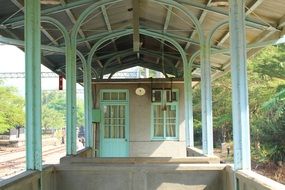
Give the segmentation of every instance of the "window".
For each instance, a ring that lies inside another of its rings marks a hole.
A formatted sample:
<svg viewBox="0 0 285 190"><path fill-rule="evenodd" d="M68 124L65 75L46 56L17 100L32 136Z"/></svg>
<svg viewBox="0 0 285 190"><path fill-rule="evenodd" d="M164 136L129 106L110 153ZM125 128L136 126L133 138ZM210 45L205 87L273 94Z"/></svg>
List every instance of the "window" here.
<svg viewBox="0 0 285 190"><path fill-rule="evenodd" d="M152 91L153 95L152 96L151 114L152 126L152 139L155 140L177 140L178 138L178 91L176 90L170 91L172 90L161 90L157 89Z"/></svg>
<svg viewBox="0 0 285 190"><path fill-rule="evenodd" d="M105 90L101 91L101 101L127 101L127 91L123 90Z"/></svg>
<svg viewBox="0 0 285 190"><path fill-rule="evenodd" d="M125 134L126 116L126 105L104 105L103 110L104 108L104 138L125 138Z"/></svg>

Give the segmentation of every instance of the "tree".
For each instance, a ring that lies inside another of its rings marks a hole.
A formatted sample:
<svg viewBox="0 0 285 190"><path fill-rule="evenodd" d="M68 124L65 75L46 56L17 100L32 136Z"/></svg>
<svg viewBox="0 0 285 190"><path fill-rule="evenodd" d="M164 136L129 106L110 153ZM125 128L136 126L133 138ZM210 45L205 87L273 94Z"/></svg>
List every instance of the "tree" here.
<svg viewBox="0 0 285 190"><path fill-rule="evenodd" d="M3 83L0 80L0 129L0 133L6 132L7 131L11 128L19 126L24 126L24 100L17 94L17 90L15 88L2 86Z"/></svg>
<svg viewBox="0 0 285 190"><path fill-rule="evenodd" d="M262 149L267 153L266 155L267 159L276 162L276 163L280 161L285 161L285 146L284 148L285 142L285 115L284 117L285 109L285 88L282 84L282 86L278 88L274 96L272 97L262 105L262 109L263 113L262 115L264 119L262 123L259 123L259 129L260 141Z"/></svg>
<svg viewBox="0 0 285 190"><path fill-rule="evenodd" d="M63 113L61 114L65 114L66 110L66 102L65 93L63 92L45 92L47 93L43 93L42 98L42 104L47 106L49 108L57 111Z"/></svg>
<svg viewBox="0 0 285 190"><path fill-rule="evenodd" d="M42 94L42 127L46 129L57 129L64 128L65 126L65 117L66 109L65 94L61 92L46 92Z"/></svg>
<svg viewBox="0 0 285 190"><path fill-rule="evenodd" d="M83 126L84 126L84 104L82 100L77 100L77 125L78 127Z"/></svg>
<svg viewBox="0 0 285 190"><path fill-rule="evenodd" d="M42 128L47 129L60 129L65 127L65 122L64 115L62 113L48 107L47 105L43 105L42 108Z"/></svg>
<svg viewBox="0 0 285 190"><path fill-rule="evenodd" d="M231 104L231 83L230 74L227 74L212 83L212 92L213 96L212 98L213 120L214 144L218 145L219 144L224 141L224 138L229 141L232 140L232 127ZM196 142L197 137L201 139L201 128L200 130L201 124L201 96L200 91L201 91L200 87L196 87L193 91L193 108L195 121L194 122Z"/></svg>
<svg viewBox="0 0 285 190"><path fill-rule="evenodd" d="M251 99L250 104L253 111L251 113L251 121L252 137L255 148L253 152L256 159L263 162L273 161L276 162L285 160L285 148L284 146L285 142L284 138L285 134L285 117L284 113L285 109L285 88L284 84L285 74L285 44L278 46L271 46L264 49L250 61L251 67L250 69L254 71L254 74L259 76L259 78L255 77L256 78L255 82L252 86L251 93L253 98Z"/></svg>
<svg viewBox="0 0 285 190"><path fill-rule="evenodd" d="M263 77L277 78L285 80L285 44L282 44L278 46L270 46L261 51L260 53L255 56L253 60L254 68L253 68L255 72L260 74Z"/></svg>
<svg viewBox="0 0 285 190"><path fill-rule="evenodd" d="M47 92L42 94L42 124L43 128L56 128L56 129L65 127L66 119L65 114L66 116L66 102L65 93L61 92ZM81 100L77 100L77 126L83 126L84 124L84 114L83 103Z"/></svg>
<svg viewBox="0 0 285 190"><path fill-rule="evenodd" d="M285 124L285 89L284 85L285 73L285 45L267 47L258 54L248 61L248 80L249 108L251 132L251 138L255 149L252 149L259 153L259 158L261 158L263 153L266 152L267 160L284 160L285 154L284 142ZM232 107L232 97L231 78L230 74L227 74L212 83L213 117L214 144L218 144L223 140L223 136L226 135L228 141L232 141ZM200 123L201 115L200 88L196 87L193 91L194 116L195 120L194 125L201 126L196 123ZM195 134L200 134L200 128L195 128Z"/></svg>

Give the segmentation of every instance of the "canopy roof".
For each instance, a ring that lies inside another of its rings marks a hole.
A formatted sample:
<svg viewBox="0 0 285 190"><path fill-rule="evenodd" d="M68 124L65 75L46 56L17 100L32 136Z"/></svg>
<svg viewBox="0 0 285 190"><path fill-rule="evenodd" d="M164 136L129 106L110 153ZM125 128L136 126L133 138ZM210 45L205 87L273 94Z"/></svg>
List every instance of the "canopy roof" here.
<svg viewBox="0 0 285 190"><path fill-rule="evenodd" d="M118 71L135 66L139 66L163 72L163 73L173 75L178 78L183 76L183 64L180 53L169 40L151 34L163 35L177 41L181 47L185 50L188 60L200 49L200 40L207 40L203 36L199 37L197 27L183 11L185 10L198 20L201 25L205 37L209 36L217 24L228 20L228 11L227 1L221 0L181 0L173 1L184 6L183 10L169 1L163 0L124 0L120 1L105 1L92 12L83 22L78 32L77 43L77 49L83 54L86 59L93 45L99 40L112 34L113 37L102 43L93 57L92 64L92 77L97 78L105 74L113 74ZM246 0L246 22L247 26L246 30L248 47L248 56L251 56L267 44L272 44L284 34L285 18L285 5L284 0ZM0 0L0 35L9 38L24 40L24 33L23 0ZM59 0L59 4L41 4L42 16L48 16L54 18L63 24L69 33L82 12L95 3L101 1L91 0ZM212 74L214 78L218 77L224 72L229 70L230 64L228 24L224 24L215 31L211 40L212 51L211 60ZM66 45L62 33L54 26L48 23L42 23L42 44L60 49ZM65 56L62 51L54 52L43 50L43 64L58 74L65 75ZM200 78L200 59L198 55L194 62L192 70L193 77ZM77 80L82 81L82 62L78 58L77 71Z"/></svg>

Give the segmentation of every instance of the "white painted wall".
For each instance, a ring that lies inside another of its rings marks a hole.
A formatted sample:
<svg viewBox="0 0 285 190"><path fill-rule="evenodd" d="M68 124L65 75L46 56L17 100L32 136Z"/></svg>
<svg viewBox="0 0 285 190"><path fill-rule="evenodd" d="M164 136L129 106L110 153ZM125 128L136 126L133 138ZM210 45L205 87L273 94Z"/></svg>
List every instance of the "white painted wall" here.
<svg viewBox="0 0 285 190"><path fill-rule="evenodd" d="M151 88L151 84L129 84L123 83L119 84L118 83L114 84L98 84L94 85L96 92L96 108L100 108L100 89L125 89L129 90L129 111L130 127L129 125L130 133L130 140L129 138L130 148L129 152L131 157L186 157L185 133L184 118L184 99L183 84L173 84L173 89L179 89L179 136L178 140L174 141L156 141L151 140L151 94L150 90ZM142 87L146 89L146 94L143 96L139 96L135 94L135 89L138 87ZM153 87L158 88L162 88L163 86L160 84L153 84ZM170 84L165 84L164 88L170 88ZM96 147L99 148L98 144Z"/></svg>

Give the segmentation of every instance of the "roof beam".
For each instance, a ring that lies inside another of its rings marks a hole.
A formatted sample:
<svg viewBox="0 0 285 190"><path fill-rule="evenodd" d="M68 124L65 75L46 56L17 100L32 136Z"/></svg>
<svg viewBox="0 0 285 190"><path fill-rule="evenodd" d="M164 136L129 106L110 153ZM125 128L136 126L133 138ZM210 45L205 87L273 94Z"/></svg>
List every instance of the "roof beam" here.
<svg viewBox="0 0 285 190"><path fill-rule="evenodd" d="M127 60L128 62L133 61L137 62L140 60L145 62L145 60L141 59L137 59L137 57L135 56L137 52L129 51L122 51L118 52L112 56L106 61L103 69L101 73L101 78L104 74L106 69L117 67L119 68L122 64L116 64L118 63L113 61L119 57L121 57L122 61L124 58L124 64ZM171 70L171 72L177 74L177 70L171 62L171 61L167 59L164 61L168 64L165 64L167 70ZM139 53L145 55L155 57L160 56L160 54L155 54L146 50L141 50L141 48ZM155 66L159 67L161 66L153 63L152 62L153 66ZM162 70L164 70L162 66Z"/></svg>
<svg viewBox="0 0 285 190"><path fill-rule="evenodd" d="M200 13L199 19L198 19L201 24L203 23L205 19L208 12L204 10L203 9L201 15ZM185 51L187 51L191 44L191 42L187 42L187 43L184 48ZM189 39L193 39L194 35L196 34L196 30L194 30L191 34L189 38ZM209 6L212 2L212 0L208 0L207 5L205 6Z"/></svg>
<svg viewBox="0 0 285 190"><path fill-rule="evenodd" d="M101 33L86 37L87 38L82 38L77 40L77 43L82 43L86 41L97 40L105 36L112 34L114 32L118 32L123 31L125 30L115 30L117 31L107 32ZM164 35L166 35L170 37L175 38L177 40L185 42L190 42L196 45L200 45L201 44L197 41L194 41L188 38L184 37L171 33L165 32ZM144 29L146 30L161 34L163 34L163 33L156 31L158 30L148 29ZM64 46L64 44L61 44L61 46ZM218 48L217 46L216 48Z"/></svg>
<svg viewBox="0 0 285 190"><path fill-rule="evenodd" d="M135 58L136 61L137 59L138 61L137 57L134 57L134 55L136 55L137 52L129 51L120 51L115 54L114 53L112 57L111 55L105 63L104 68L106 68L110 65L116 62L113 61L119 57L122 59L126 59L128 56L128 58L132 57L132 59ZM145 50L141 50L141 48L139 53L145 55L149 56L154 57L160 56L161 55L157 53L153 53L152 51ZM174 66L171 63L171 61L167 59L167 60L164 61L167 62L170 66Z"/></svg>
<svg viewBox="0 0 285 190"><path fill-rule="evenodd" d="M65 6L58 5L60 6L56 6L41 11L41 15L48 15L53 14L64 11L68 9L73 9L96 2L96 0L79 0L72 2L68 3L67 2ZM205 4L198 2L186 0L178 0L178 2L188 5L189 5L195 8L219 14L226 16L228 16L228 12L223 10L219 8L206 6ZM264 29L265 28L269 26L265 24L264 23L257 20L256 19L246 18L246 22L247 21L249 26L260 29ZM20 16L12 18L5 22L5 25L10 25L14 23L19 22L23 23L24 19L24 16ZM6 19L1 19L0 23L1 23ZM276 27L275 30L279 30Z"/></svg>
<svg viewBox="0 0 285 190"><path fill-rule="evenodd" d="M139 25L139 0L132 0L133 10L133 23L132 21L133 25L133 50L134 52L138 52L140 47L140 42Z"/></svg>
<svg viewBox="0 0 285 190"><path fill-rule="evenodd" d="M169 6L168 5L166 17L163 28L163 33L166 33L167 30L169 25L172 13L173 7ZM161 50L165 48L163 48L164 46L164 40L162 40L160 48ZM156 63L159 63L160 57L158 57L156 61Z"/></svg>
<svg viewBox="0 0 285 190"><path fill-rule="evenodd" d="M279 20L278 27L279 28L281 29L285 27L285 15L283 15L283 17Z"/></svg>
<svg viewBox="0 0 285 190"><path fill-rule="evenodd" d="M202 24L205 18L206 18L207 12L208 11L202 10L202 12L198 19L201 24ZM187 52L191 44L190 40L189 42L187 42L184 48L185 52ZM194 37L196 33L196 29L195 31L194 29L190 35L189 39L192 40ZM181 59L179 59L175 65L176 69L178 67L181 62ZM212 2L212 0L208 0L207 5L208 7Z"/></svg>
<svg viewBox="0 0 285 190"><path fill-rule="evenodd" d="M82 6L96 2L96 0L78 0L73 2L67 3L63 6L59 5L58 6L54 6L51 8L46 9L42 10L41 11L41 15L48 15L57 13L65 11L65 10L77 8ZM18 16L10 19L6 22L4 23L7 24L12 24L16 22L23 22L24 20L24 15L20 16ZM1 23L5 20L1 20L0 23ZM19 3L18 0L16 3L20 4ZM15 0L10 0L13 1L17 1Z"/></svg>
<svg viewBox="0 0 285 190"><path fill-rule="evenodd" d="M117 31L107 32L101 33L86 37L87 38L81 38L77 40L77 44L81 43L85 43L83 42L88 41L97 40L101 38L109 35L113 33L122 31L124 30L115 30ZM177 40L185 42L189 42L188 41L196 45L199 45L199 42L191 40L188 40L190 39L174 34L165 32L167 33L163 34L167 36L170 37L175 38ZM146 30L154 32L161 34L163 33L160 32L155 31L157 30L148 29L146 29ZM65 44L60 44L61 47L65 46ZM214 47L213 45L213 48L219 49L218 47Z"/></svg>
<svg viewBox="0 0 285 190"><path fill-rule="evenodd" d="M66 9L65 11L72 23L75 24L77 19L76 19L74 15L71 11L70 9ZM80 36L80 37L84 39L85 38L86 38L84 33L82 29L81 28L80 26L78 32ZM88 41L84 41L84 42L86 45L86 46L90 51L91 47L91 46L89 42ZM96 61L102 68L103 66L100 60L98 59L96 59ZM61 2L62 6L66 6L67 2L66 4L65 0L61 0Z"/></svg>
<svg viewBox="0 0 285 190"><path fill-rule="evenodd" d="M168 28L170 21L170 20L172 13L173 7L170 7L169 5L167 12L166 18L164 23L163 32L167 32L166 31Z"/></svg>
<svg viewBox="0 0 285 190"><path fill-rule="evenodd" d="M59 45L56 41L48 32L48 31L43 28L41 28L42 33L50 40L53 44L58 46ZM24 6L20 3L19 4L18 0L11 0L12 3L16 5L14 6L17 6L23 13L24 9L23 10Z"/></svg>
<svg viewBox="0 0 285 190"><path fill-rule="evenodd" d="M125 28L131 28L130 24L128 23L122 23L119 27L119 28L115 30L111 30L113 31L111 32L107 31L106 32L102 32L92 35L89 36L84 38L81 38L77 40L77 44L81 43L85 43L83 42L88 41L97 40L108 35L112 34L112 32L118 32L122 32L123 31L127 29ZM63 45L64 47L64 44L60 44Z"/></svg>
<svg viewBox="0 0 285 190"><path fill-rule="evenodd" d="M133 62L135 61L124 62L124 64L111 67L112 68L106 68L103 74L104 75L112 73L115 73L119 71L133 67L138 66L154 70L161 72L163 72L162 71L161 67L154 64L154 63L142 61L140 60L136 60L138 61ZM170 69L166 68L166 73L169 74L175 75L175 74L172 69Z"/></svg>
<svg viewBox="0 0 285 190"><path fill-rule="evenodd" d="M188 42L190 42L195 45L200 46L200 42L189 39L190 38L180 36L172 33L166 33L168 32L164 33L164 35L175 39L179 41ZM157 32L156 30L149 29L145 29L145 30L153 32L160 34L162 34L161 32ZM221 48L214 45L214 46L211 47L214 49L221 49Z"/></svg>
<svg viewBox="0 0 285 190"><path fill-rule="evenodd" d="M251 14L259 5L261 5L264 0L256 0L250 5L249 6L249 7L245 14L247 16ZM223 46L221 45L225 43L224 42L228 39L230 35L229 34L229 30L219 41L217 44L217 46Z"/></svg>
<svg viewBox="0 0 285 190"><path fill-rule="evenodd" d="M103 6L101 6L101 9L105 23L107 27L107 30L110 32L112 32L112 28L110 22L107 12L106 8L103 4ZM116 52L117 51L118 51L116 44L114 39L112 39L113 46ZM118 57L118 62L121 63L121 61Z"/></svg>
<svg viewBox="0 0 285 190"><path fill-rule="evenodd" d="M269 33L266 31L265 31L257 37L253 43L247 44L246 48L248 49L252 49L247 52L247 58L248 58L255 54L257 52L253 49L260 48L270 45L278 44L281 42L278 40L263 41L265 40L275 33L275 31L270 31ZM230 66L231 64L230 60L228 60L222 65L225 65L221 68L224 70L224 73L218 72L213 74L212 80L214 80L220 77L226 73L230 70ZM213 51L213 53L218 53L214 51Z"/></svg>
<svg viewBox="0 0 285 190"><path fill-rule="evenodd" d="M127 49L125 50L119 51L104 55L100 56L97 57L102 60L102 59L106 59L114 56L118 54L128 53L129 52L133 50L131 49ZM153 55L154 56L161 56L161 52L159 51L152 50L144 48L140 48L140 52L148 52L148 53ZM180 58L180 55L170 54L166 52L164 56L172 59L176 59Z"/></svg>
<svg viewBox="0 0 285 190"><path fill-rule="evenodd" d="M105 6L103 6L105 5L101 6L101 10L104 18L105 23L107 27L108 31L112 31L111 25L109 20L107 12Z"/></svg>
<svg viewBox="0 0 285 190"><path fill-rule="evenodd" d="M155 56L161 56L161 52L160 51L150 50L142 48L140 51L141 52L147 52L152 55ZM179 56L172 55L168 53L164 53L164 56L168 58L175 59L179 59L180 58L180 54Z"/></svg>
<svg viewBox="0 0 285 190"><path fill-rule="evenodd" d="M246 12L246 16L247 16L251 13L260 5L265 1L263 0L257 0L253 1L248 7L248 10Z"/></svg>
<svg viewBox="0 0 285 190"><path fill-rule="evenodd" d="M183 4L191 6L191 7L199 9L204 10L218 14L228 17L228 11L226 11L220 8L216 7L211 7L197 1L193 0L189 1L190 0L179 0L177 1ZM248 26L250 26L254 28L263 30L268 28L269 26L269 25L265 23L255 19L251 18L248 15L245 20L246 20ZM276 28L273 27L274 30L278 30L280 29Z"/></svg>
<svg viewBox="0 0 285 190"><path fill-rule="evenodd" d="M76 19L74 15L73 14L70 9L66 9L65 11L72 23L74 24L76 23ZM85 35L81 28L79 28L79 32L78 30L80 36L83 38L85 38ZM90 46L89 42L86 41L85 43L88 49L91 49L91 44ZM63 6L67 5L66 4L65 0L61 0L62 7Z"/></svg>
<svg viewBox="0 0 285 190"><path fill-rule="evenodd" d="M84 43L86 41L88 41L97 40L113 33L114 31L111 32L107 31L109 32L104 32L89 36L88 36L84 38L77 39L77 44ZM116 32L122 31L124 30L116 30ZM61 46L65 46L65 44L61 44Z"/></svg>

